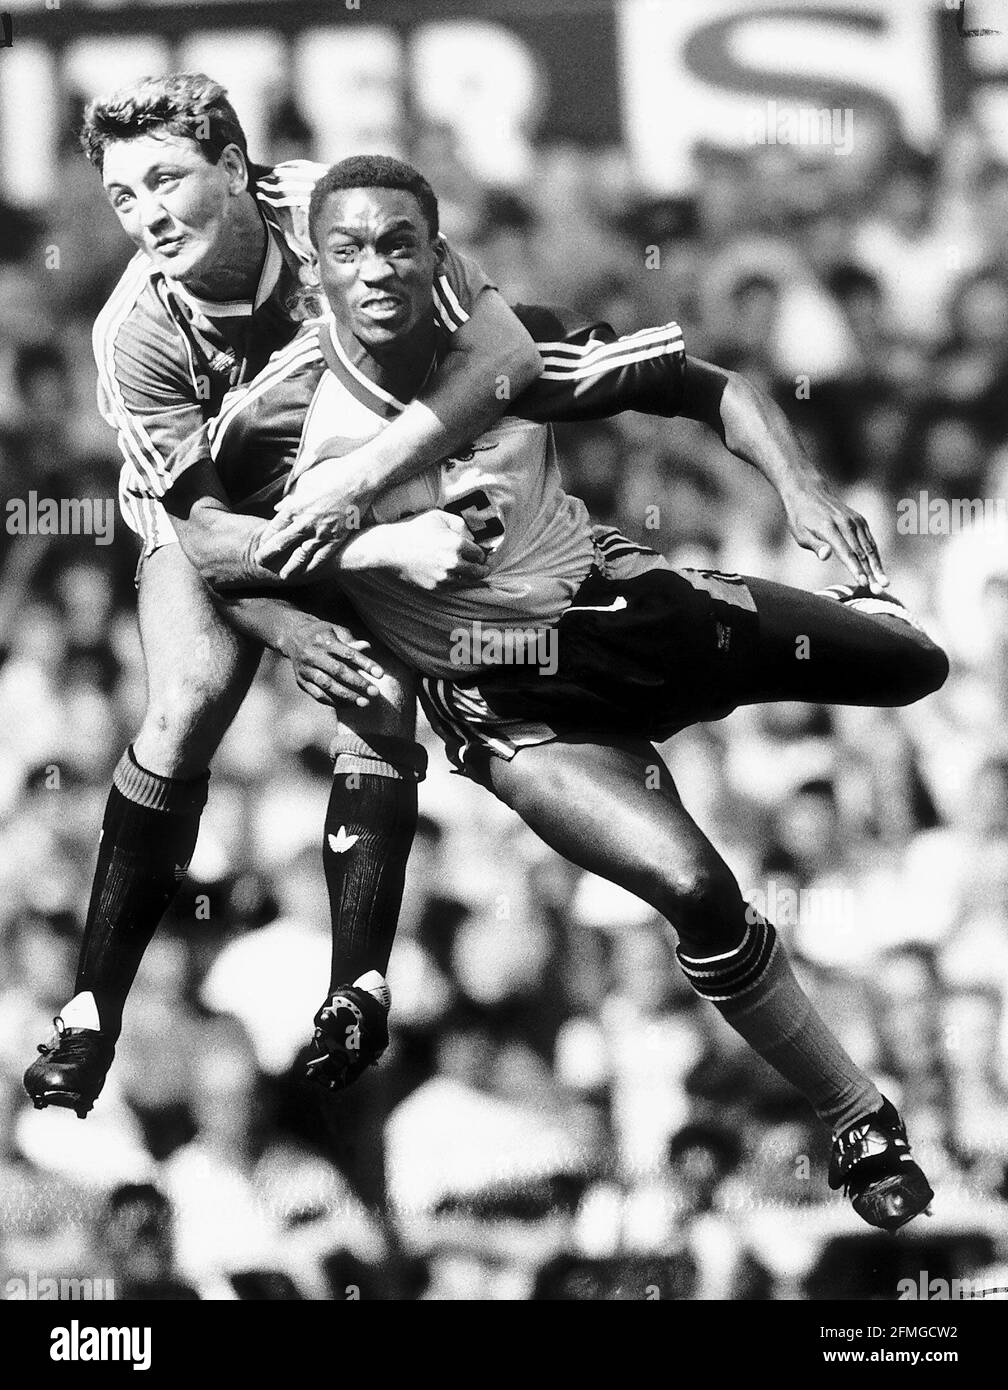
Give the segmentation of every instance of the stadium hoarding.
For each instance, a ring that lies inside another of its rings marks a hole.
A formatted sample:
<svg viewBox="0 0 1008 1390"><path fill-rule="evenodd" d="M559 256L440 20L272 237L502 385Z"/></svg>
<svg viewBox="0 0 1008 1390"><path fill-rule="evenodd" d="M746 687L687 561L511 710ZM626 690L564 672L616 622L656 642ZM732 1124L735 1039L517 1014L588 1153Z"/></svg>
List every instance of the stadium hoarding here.
<svg viewBox="0 0 1008 1390"><path fill-rule="evenodd" d="M699 144L741 149L757 141L824 143L849 151L855 130L898 134L921 149L935 148L949 118L968 104L988 128L1008 130L1008 33L966 41L959 32L959 13L943 0L445 0L419 5L400 0L181 0L177 3L46 6L41 0L13 4L18 41L3 53L4 78L0 88L0 147L7 198L28 205L44 200L55 187L62 111L88 93L160 68L204 68L226 83L246 122L253 150L265 148L268 111L290 89L328 157L368 148L406 152L419 124L450 129L469 162L494 181L520 180L537 138L602 146L624 141L644 182L657 193L682 191L694 178L693 153Z"/></svg>

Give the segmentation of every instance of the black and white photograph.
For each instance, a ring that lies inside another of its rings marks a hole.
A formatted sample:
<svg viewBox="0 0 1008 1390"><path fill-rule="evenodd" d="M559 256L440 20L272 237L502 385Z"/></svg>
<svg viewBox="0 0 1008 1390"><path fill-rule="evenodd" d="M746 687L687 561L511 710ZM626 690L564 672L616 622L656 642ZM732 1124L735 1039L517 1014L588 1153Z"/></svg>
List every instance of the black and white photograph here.
<svg viewBox="0 0 1008 1390"><path fill-rule="evenodd" d="M158 1372L206 1315L150 1303L620 1301L713 1304L727 1342L751 1303L788 1305L807 1328L802 1365L963 1363L1008 1294L1008 0L0 0L0 1326L31 1326L37 1365L95 1362ZM323 1338L354 1336L350 1310L313 1324Z"/></svg>

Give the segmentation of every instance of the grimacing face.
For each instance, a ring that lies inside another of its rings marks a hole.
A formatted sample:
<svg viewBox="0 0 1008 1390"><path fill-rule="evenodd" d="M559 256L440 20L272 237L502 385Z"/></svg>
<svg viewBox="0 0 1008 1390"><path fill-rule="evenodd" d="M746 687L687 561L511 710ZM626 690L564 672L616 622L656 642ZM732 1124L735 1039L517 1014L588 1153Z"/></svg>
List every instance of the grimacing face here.
<svg viewBox="0 0 1008 1390"><path fill-rule="evenodd" d="M434 278L441 262L438 244L414 195L400 189L356 188L332 192L320 209L313 228L321 284L337 321L346 326L365 347L381 349L408 335L432 310Z"/></svg>
<svg viewBox="0 0 1008 1390"><path fill-rule="evenodd" d="M240 149L228 145L216 164L211 163L195 140L163 131L111 143L105 150L102 175L103 183L112 206L129 238L151 258L157 270L178 281L205 276L208 269L221 262L227 247L229 226L237 197L247 188L247 175Z"/></svg>

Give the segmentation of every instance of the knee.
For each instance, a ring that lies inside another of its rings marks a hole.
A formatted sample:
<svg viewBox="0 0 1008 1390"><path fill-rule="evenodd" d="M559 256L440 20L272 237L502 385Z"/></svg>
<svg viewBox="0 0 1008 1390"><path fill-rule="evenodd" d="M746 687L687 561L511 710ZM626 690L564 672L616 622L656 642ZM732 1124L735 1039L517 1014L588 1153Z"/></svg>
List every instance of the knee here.
<svg viewBox="0 0 1008 1390"><path fill-rule="evenodd" d="M180 766L195 761L205 768L219 741L218 718L219 692L204 683L187 681L181 679L151 690L139 740L156 748L162 760Z"/></svg>
<svg viewBox="0 0 1008 1390"><path fill-rule="evenodd" d="M730 948L737 944L743 917L744 906L739 888L729 869L716 857L699 857L683 862L650 866L649 875L652 891L658 899L655 903L676 929L682 945L689 953L702 954Z"/></svg>

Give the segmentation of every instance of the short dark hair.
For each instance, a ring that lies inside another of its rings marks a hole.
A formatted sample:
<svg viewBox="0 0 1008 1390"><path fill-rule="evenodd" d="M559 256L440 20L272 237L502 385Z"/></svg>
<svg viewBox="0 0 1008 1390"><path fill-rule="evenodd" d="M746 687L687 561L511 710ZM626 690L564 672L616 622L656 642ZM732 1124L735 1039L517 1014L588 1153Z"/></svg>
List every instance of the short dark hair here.
<svg viewBox="0 0 1008 1390"><path fill-rule="evenodd" d="M412 194L417 200L428 226L432 238L439 234L439 212L437 199L430 185L420 172L404 161L384 155L355 155L333 164L315 185L309 208L309 233L316 246L314 229L323 205L331 193L347 189L366 188L398 189Z"/></svg>
<svg viewBox="0 0 1008 1390"><path fill-rule="evenodd" d="M216 164L225 148L234 143L248 160L247 140L239 119L222 86L203 73L173 73L158 77L142 78L107 96L94 98L86 107L80 141L88 160L101 172L107 146L113 142L133 139L159 129L191 139L201 147L210 163Z"/></svg>

